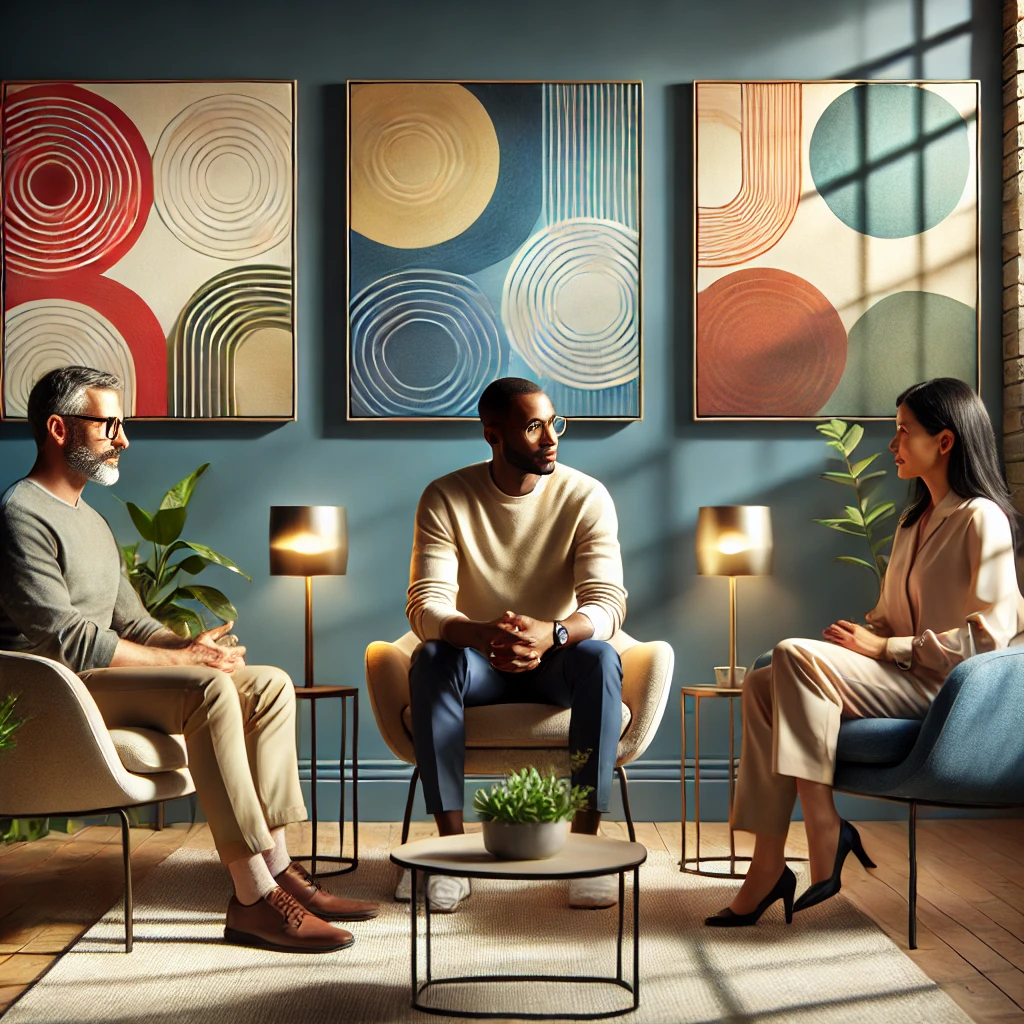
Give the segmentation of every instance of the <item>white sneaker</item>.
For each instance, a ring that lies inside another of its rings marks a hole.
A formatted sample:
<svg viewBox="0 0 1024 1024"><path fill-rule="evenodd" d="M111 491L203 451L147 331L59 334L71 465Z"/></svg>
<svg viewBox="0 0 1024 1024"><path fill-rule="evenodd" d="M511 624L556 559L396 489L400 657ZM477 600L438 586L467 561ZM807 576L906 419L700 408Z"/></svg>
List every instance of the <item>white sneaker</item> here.
<svg viewBox="0 0 1024 1024"><path fill-rule="evenodd" d="M471 894L470 882L469 878L441 875L431 875L428 880L427 891L431 912L450 913L456 911L461 902Z"/></svg>
<svg viewBox="0 0 1024 1024"><path fill-rule="evenodd" d="M428 895L432 911L443 913L454 912L462 901L471 894L470 880L466 878L448 876L432 875L428 882ZM411 898L411 870L404 868L393 898L398 902L409 902Z"/></svg>
<svg viewBox="0 0 1024 1024"><path fill-rule="evenodd" d="M618 875L605 875L589 878L569 879L569 906L575 909L603 909L614 907L618 901Z"/></svg>

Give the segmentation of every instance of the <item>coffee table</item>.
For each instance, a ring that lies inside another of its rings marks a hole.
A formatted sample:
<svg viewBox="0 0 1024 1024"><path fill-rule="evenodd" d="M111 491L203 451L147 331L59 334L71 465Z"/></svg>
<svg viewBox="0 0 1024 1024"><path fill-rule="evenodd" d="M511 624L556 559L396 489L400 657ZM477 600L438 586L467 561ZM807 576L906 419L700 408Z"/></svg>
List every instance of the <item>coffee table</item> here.
<svg viewBox="0 0 1024 1024"><path fill-rule="evenodd" d="M648 855L643 844L570 833L562 852L545 860L511 861L497 859L485 850L481 834L429 838L405 844L392 851L390 861L411 871L411 1007L424 1012L455 1017L555 1020L612 1018L634 1011L639 1005L639 935L640 867ZM610 874L619 875L618 932L616 951L616 972L614 976L519 975L473 975L436 978L431 975L431 910L425 897L425 951L426 981L420 982L418 967L418 878L423 875L422 891L426 893L426 879L433 874L464 877L532 881L587 878ZM617 1010L583 1013L492 1012L449 1009L424 1004L419 997L436 985L485 982L559 982L565 984L593 983L618 986L633 994L632 1004ZM633 872L632 982L623 978L625 872Z"/></svg>

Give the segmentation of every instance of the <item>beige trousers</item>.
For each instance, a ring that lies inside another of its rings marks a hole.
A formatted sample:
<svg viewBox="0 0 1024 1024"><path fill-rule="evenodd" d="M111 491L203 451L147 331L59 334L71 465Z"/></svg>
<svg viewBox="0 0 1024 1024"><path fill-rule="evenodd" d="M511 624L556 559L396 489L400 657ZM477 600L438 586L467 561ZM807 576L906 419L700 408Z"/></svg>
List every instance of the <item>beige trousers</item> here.
<svg viewBox="0 0 1024 1024"><path fill-rule="evenodd" d="M796 797L796 779L831 785L834 775L838 734L842 718L924 718L936 691L892 663L879 661L824 641L788 638L774 648L771 664L745 676L742 698L743 733L737 785L731 819L733 829L775 836L786 836Z"/></svg>
<svg viewBox="0 0 1024 1024"><path fill-rule="evenodd" d="M274 667L247 666L230 675L207 667L97 669L80 675L93 696L108 728L134 727L184 735L190 771L218 851L225 864L274 847L270 829L308 817L299 784L295 732L295 694L289 675Z"/></svg>

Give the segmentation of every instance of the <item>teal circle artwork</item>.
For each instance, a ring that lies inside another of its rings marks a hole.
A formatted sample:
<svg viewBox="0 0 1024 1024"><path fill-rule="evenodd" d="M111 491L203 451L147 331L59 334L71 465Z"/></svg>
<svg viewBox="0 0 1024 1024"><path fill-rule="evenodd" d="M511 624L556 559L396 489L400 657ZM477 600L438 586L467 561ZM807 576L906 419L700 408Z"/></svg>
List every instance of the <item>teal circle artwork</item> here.
<svg viewBox="0 0 1024 1024"><path fill-rule="evenodd" d="M962 116L946 99L922 87L894 83L874 83L852 87L834 100L824 111L814 128L809 145L809 167L816 188L834 214L847 225L861 233L880 238L900 238L916 235L937 225L953 211L962 196L970 168L971 156L967 126Z"/></svg>
<svg viewBox="0 0 1024 1024"><path fill-rule="evenodd" d="M849 331L846 366L840 382L821 411L821 415L841 417L871 416L894 417L896 396L913 384L936 377L955 377L977 387L977 321L975 309L948 296L924 291L904 291L885 297L868 309Z"/></svg>

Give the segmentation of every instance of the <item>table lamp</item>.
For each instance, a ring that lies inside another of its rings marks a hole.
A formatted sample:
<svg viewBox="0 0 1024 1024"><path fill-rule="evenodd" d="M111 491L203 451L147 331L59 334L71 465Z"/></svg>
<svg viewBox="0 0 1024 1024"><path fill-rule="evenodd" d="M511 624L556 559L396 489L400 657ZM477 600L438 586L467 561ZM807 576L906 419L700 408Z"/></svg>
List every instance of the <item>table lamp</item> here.
<svg viewBox="0 0 1024 1024"><path fill-rule="evenodd" d="M730 687L736 687L736 577L770 575L772 570L773 544L770 510L767 506L724 506L701 507L698 514L696 541L698 573L702 575L728 576L729 580L729 621L730 647L728 683Z"/></svg>
<svg viewBox="0 0 1024 1024"><path fill-rule="evenodd" d="M270 512L270 575L305 576L305 687L313 687L314 653L312 607L312 577L322 575L345 575L347 567L348 545L346 507L330 506L272 506Z"/></svg>

